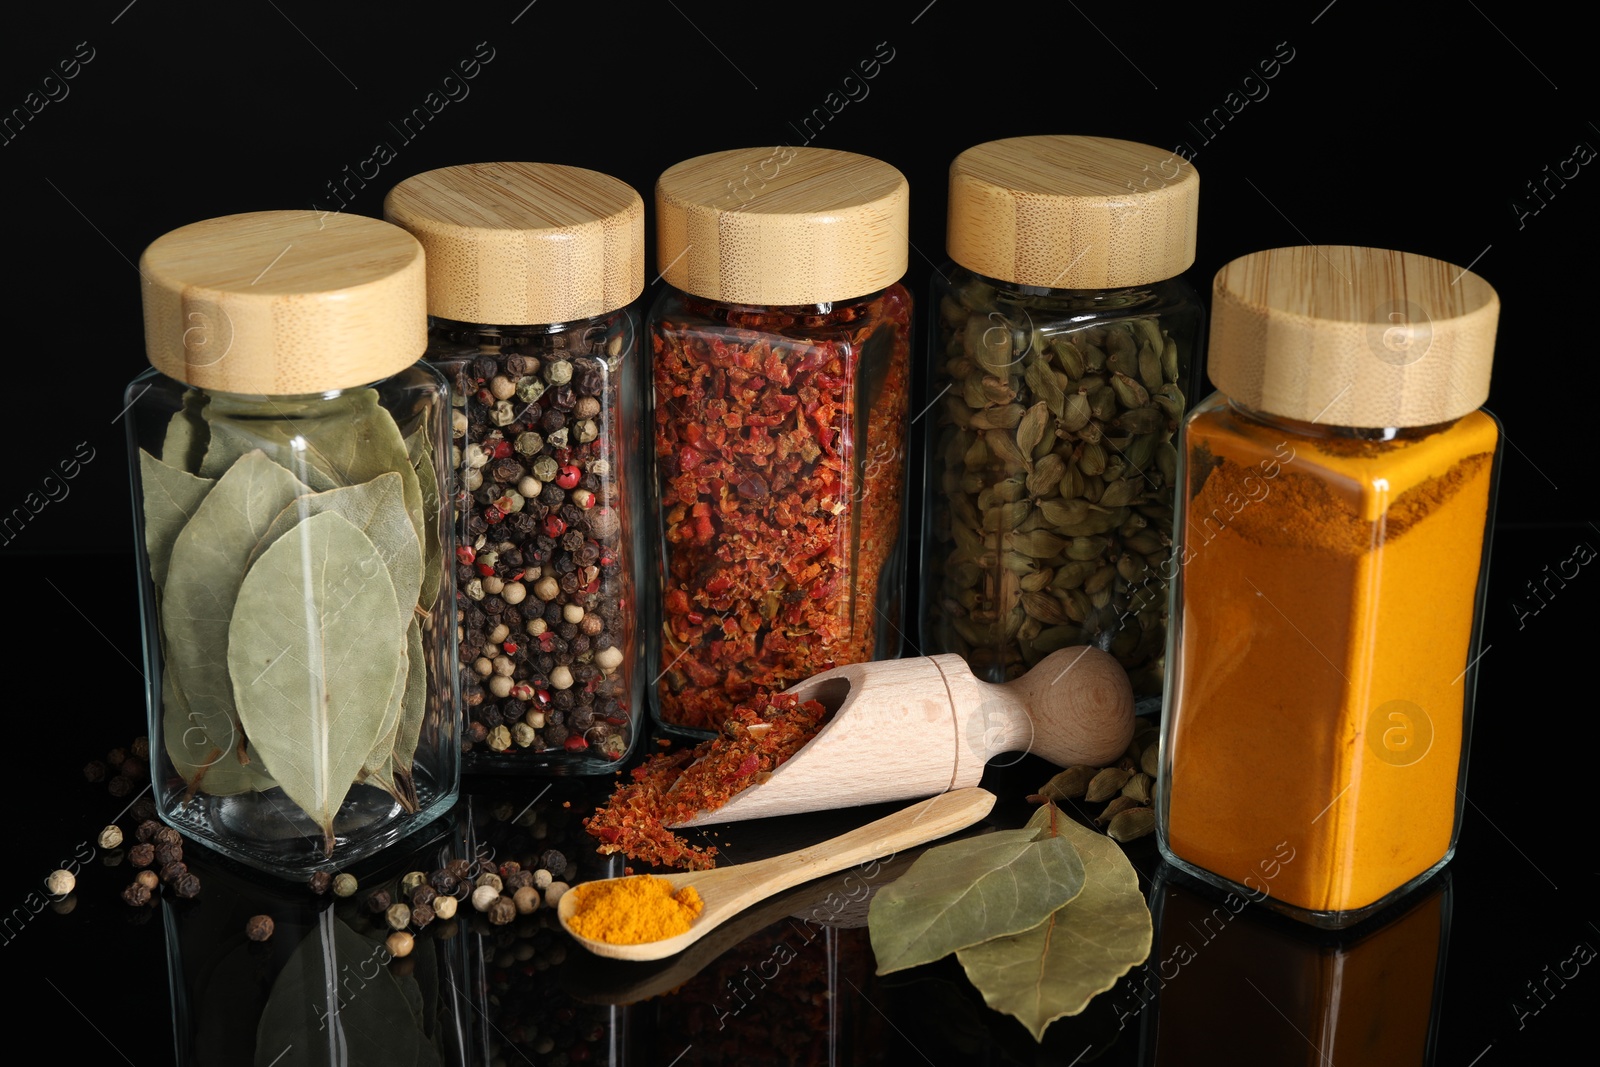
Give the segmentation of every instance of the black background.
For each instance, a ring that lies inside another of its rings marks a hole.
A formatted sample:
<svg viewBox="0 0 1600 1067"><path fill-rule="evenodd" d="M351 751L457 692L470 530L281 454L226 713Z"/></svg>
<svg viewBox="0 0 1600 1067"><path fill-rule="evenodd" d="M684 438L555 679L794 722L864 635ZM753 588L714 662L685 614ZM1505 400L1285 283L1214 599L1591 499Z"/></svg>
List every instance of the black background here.
<svg viewBox="0 0 1600 1067"><path fill-rule="evenodd" d="M1454 876L1455 911L1440 1019L1440 1064L1527 1062L1579 1034L1600 993L1591 965L1522 1022L1512 1003L1583 941L1598 947L1590 785L1595 699L1584 668L1600 576L1547 580L1583 544L1600 547L1590 468L1597 378L1591 308L1600 284L1593 255L1600 177L1578 163L1600 146L1591 37L1563 13L1495 0L1406 4L1357 0L1251 6L1015 5L962 0L790 5L744 2L610 5L547 0L403 7L252 0L232 5L114 0L27 8L0 38L0 155L9 257L0 513L40 501L48 477L85 442L95 458L0 549L14 624L5 638L12 775L9 909L121 807L77 775L82 762L144 730L122 387L144 367L137 258L145 245L169 229L207 217L266 208L335 208L329 192L386 143L395 154L346 209L375 216L392 184L431 167L494 159L542 160L605 170L648 194L659 171L689 156L730 147L805 143L802 120L854 94L811 142L875 155L900 167L913 188L909 285L920 300L942 251L948 161L981 140L1044 132L1097 134L1185 149L1203 177L1198 257L1189 278L1201 292L1226 260L1260 248L1305 243L1378 245L1470 265L1500 292L1502 311L1491 401L1507 432L1467 812ZM0 965L25 983L12 1011L62 1053L95 1062L165 1063L172 1056L161 952L151 928L127 929L106 877L85 886L72 916L43 913L0 949ZM449 91L456 96L407 141L391 124ZM1215 1049L1195 1049L1193 1063L1226 1059L1230 1020L1218 1013ZM492 57L471 81L445 83L473 55Z"/></svg>

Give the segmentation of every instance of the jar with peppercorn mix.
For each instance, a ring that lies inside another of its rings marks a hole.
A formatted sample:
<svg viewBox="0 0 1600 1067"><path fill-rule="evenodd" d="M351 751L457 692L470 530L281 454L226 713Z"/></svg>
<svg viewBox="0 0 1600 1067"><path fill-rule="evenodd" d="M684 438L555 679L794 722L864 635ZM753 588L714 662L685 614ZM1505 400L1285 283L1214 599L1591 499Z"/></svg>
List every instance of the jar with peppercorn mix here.
<svg viewBox="0 0 1600 1067"><path fill-rule="evenodd" d="M642 363L635 350L639 322L633 304L643 289L643 201L635 190L612 177L575 167L536 163L488 163L442 168L404 180L386 197L385 216L412 233L428 252L429 359L454 385L451 433L456 463L456 629L463 696L462 748L468 772L609 773L628 755L638 735L643 706L638 514L643 511Z"/></svg>
<svg viewBox="0 0 1600 1067"><path fill-rule="evenodd" d="M964 151L951 165L947 243L952 263L933 280L936 323L929 346L930 433L922 546L921 646L925 653L958 652L979 676L995 682L1015 679L1059 647L1090 643L1114 655L1129 673L1136 696L1157 707L1162 693L1177 460L1173 439L1195 386L1204 316L1198 295L1178 276L1194 262L1199 179L1192 165L1160 149L1121 140L1078 136L1029 136L990 142Z"/></svg>
<svg viewBox="0 0 1600 1067"><path fill-rule="evenodd" d="M181 832L246 863L279 874L353 863L432 819L455 800L459 771L456 674L453 668L453 577L444 560L451 541L446 512L448 389L443 377L419 360L426 343L423 250L405 231L371 218L271 210L209 220L174 230L151 244L141 262L147 352L153 367L129 385L127 414L149 693L151 776L159 815Z"/></svg>
<svg viewBox="0 0 1600 1067"><path fill-rule="evenodd" d="M661 725L704 731L757 692L777 691L834 666L898 654L902 573L911 299L900 282L907 260L908 183L898 170L878 160L838 150L787 148L724 151L691 159L666 170L656 185L658 261L668 284L648 316L653 374L655 481L661 537L662 623L656 710Z"/></svg>

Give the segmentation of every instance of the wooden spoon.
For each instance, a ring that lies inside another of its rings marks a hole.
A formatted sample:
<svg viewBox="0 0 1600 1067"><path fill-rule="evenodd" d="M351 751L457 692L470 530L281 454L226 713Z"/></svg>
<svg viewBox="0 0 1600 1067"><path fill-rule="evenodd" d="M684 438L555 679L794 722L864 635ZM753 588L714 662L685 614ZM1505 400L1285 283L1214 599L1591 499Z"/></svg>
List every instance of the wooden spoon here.
<svg viewBox="0 0 1600 1067"><path fill-rule="evenodd" d="M688 827L913 798L976 785L988 760L1000 753L1030 751L1059 766L1110 764L1126 751L1134 730L1133 695L1125 672L1112 656L1090 646L1076 646L1051 653L1020 679L1000 685L978 681L960 655L946 655L845 665L815 676L786 690L804 700L817 699L833 714L817 735L759 785L745 789L721 807L674 825Z"/></svg>
<svg viewBox="0 0 1600 1067"><path fill-rule="evenodd" d="M751 905L785 889L859 863L895 854L898 850L947 836L985 817L995 802L994 795L980 788L966 788L936 796L814 846L763 860L706 871L659 875L676 889L692 884L701 898L705 909L686 932L662 940L637 944L613 944L580 936L572 931L569 923L577 907L578 890L570 890L558 901L557 919L579 943L597 955L626 960L655 960L678 953Z"/></svg>

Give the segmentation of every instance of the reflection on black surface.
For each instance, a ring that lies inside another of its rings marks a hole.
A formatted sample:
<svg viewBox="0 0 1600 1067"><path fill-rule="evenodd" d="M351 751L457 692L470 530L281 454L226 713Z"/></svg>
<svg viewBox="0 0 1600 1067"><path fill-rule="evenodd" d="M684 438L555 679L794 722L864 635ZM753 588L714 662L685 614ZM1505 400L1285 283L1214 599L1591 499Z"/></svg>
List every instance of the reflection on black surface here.
<svg viewBox="0 0 1600 1067"><path fill-rule="evenodd" d="M461 996L463 968L458 922L435 922L417 936L411 954L393 958L384 943L389 931L382 918L363 907L364 895L374 889L396 890L400 875L411 869L433 869L445 859L449 826L439 823L410 840L411 849L356 868L364 892L346 899L316 896L308 888L262 877L201 849L191 849L189 866L207 888L198 901L164 900L169 978L172 990L177 1061L184 1067L292 1067L310 1064L380 1064L384 1067L441 1067L467 1063L466 1005ZM275 928L270 940L252 943L244 934L249 918L262 914L272 917Z"/></svg>
<svg viewBox="0 0 1600 1067"><path fill-rule="evenodd" d="M1340 934L1323 933L1260 910L1237 896L1224 896L1164 865L1157 872L1152 906L1157 936L1150 963L1118 986L1114 994L1124 1026L1138 1015L1143 1035L1142 1063L1155 1067L1184 1067L1204 1060L1203 1049L1225 1049L1228 1061L1262 1067L1301 1065L1328 1067L1413 1067L1432 1063L1452 900L1449 872L1440 875L1388 913Z"/></svg>

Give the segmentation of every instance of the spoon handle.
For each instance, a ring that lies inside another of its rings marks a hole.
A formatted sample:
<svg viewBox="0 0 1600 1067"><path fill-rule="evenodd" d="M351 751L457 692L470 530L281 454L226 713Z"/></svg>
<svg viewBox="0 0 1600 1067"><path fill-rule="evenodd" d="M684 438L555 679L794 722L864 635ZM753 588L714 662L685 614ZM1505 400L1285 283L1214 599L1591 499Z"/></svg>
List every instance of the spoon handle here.
<svg viewBox="0 0 1600 1067"><path fill-rule="evenodd" d="M905 848L941 838L975 823L990 812L997 798L985 789L968 787L943 793L816 845L779 856L724 869L730 882L737 877L744 887L729 886L718 894L717 912L736 912L774 893L862 862L887 857ZM673 880L686 877L674 874Z"/></svg>

